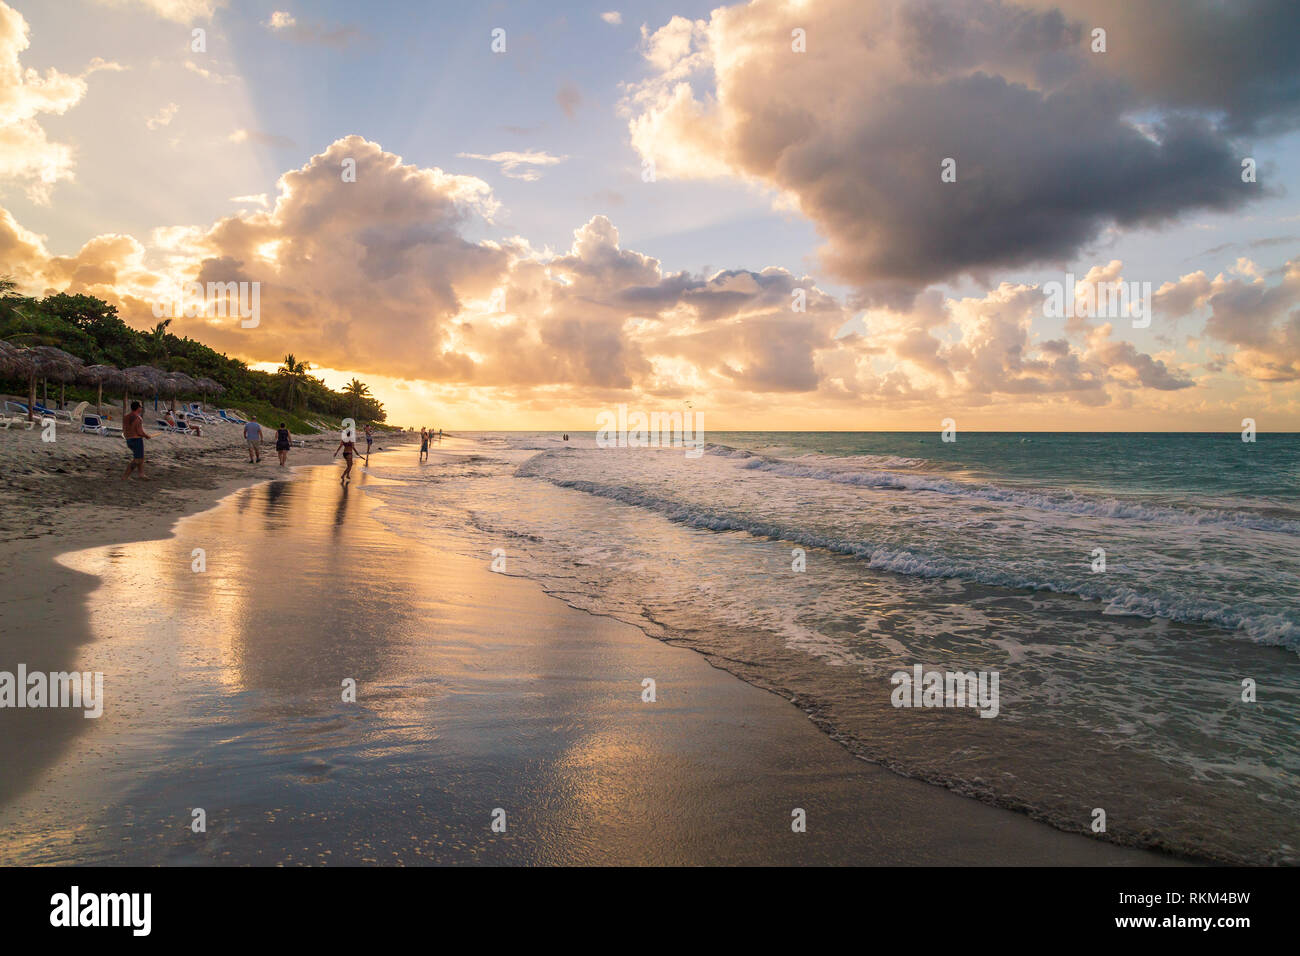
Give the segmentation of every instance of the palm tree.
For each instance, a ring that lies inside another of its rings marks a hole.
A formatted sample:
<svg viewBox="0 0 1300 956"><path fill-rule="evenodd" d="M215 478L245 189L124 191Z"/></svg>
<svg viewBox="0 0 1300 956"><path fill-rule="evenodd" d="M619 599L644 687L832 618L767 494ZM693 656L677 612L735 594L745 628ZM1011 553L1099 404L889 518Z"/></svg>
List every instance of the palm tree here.
<svg viewBox="0 0 1300 956"><path fill-rule="evenodd" d="M358 416L359 405L362 400L370 397L371 393L367 386L354 377L350 382L343 390L344 394L352 396L353 419L355 420Z"/></svg>
<svg viewBox="0 0 1300 956"><path fill-rule="evenodd" d="M167 319L158 323L150 332L149 352L152 360L165 360L167 356L166 337L168 327L172 324L172 319Z"/></svg>
<svg viewBox="0 0 1300 956"><path fill-rule="evenodd" d="M309 363L296 361L294 354L290 353L285 356L283 363L277 370L276 374L282 377L284 384L286 405L289 411L295 411L295 398L301 387L305 386L310 380L309 372L310 368Z"/></svg>

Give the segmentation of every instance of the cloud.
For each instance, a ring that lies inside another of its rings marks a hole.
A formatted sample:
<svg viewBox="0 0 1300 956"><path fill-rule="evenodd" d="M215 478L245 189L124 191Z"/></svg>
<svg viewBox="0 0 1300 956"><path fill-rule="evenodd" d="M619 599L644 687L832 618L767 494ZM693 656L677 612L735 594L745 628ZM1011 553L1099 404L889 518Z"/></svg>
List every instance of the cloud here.
<svg viewBox="0 0 1300 956"><path fill-rule="evenodd" d="M179 110L179 106L174 102L168 104L161 108L157 114L146 120L146 125L148 129L155 130L169 125Z"/></svg>
<svg viewBox="0 0 1300 956"><path fill-rule="evenodd" d="M473 216L489 215L496 208L488 186L479 179L410 166L362 137L341 138L302 167L282 175L271 209L226 217L200 233L182 232L172 236L168 258L180 264L169 272L168 281L260 281L263 322L251 333L217 320L182 319L176 325L193 329L200 338L260 360L273 360L307 339L315 343L316 364L438 379L457 376L472 366L471 360L450 347L451 320L459 310L460 296L483 294L508 259L502 247L471 242L460 236L461 227ZM344 182L341 172L344 159L356 160L356 182Z"/></svg>
<svg viewBox="0 0 1300 956"><path fill-rule="evenodd" d="M284 11L274 11L263 25L273 32L282 33L299 43L321 45L340 49L361 38L363 34L357 27L350 25L337 25L314 22L299 22L291 13Z"/></svg>
<svg viewBox="0 0 1300 956"><path fill-rule="evenodd" d="M879 376L866 367L847 388L877 400L936 402L954 407L979 407L1010 399L1018 405L1061 398L1085 406L1104 406L1115 399L1114 390L1176 391L1193 387L1195 383L1127 342L1113 340L1111 325L1077 330L1086 337L1077 345L1065 339L1038 340L1033 332L1034 322L1043 315L1043 290L1036 286L1003 283L982 297L945 298L933 289L918 298L912 309L869 309L862 323L850 323L866 333L845 335L847 344L868 346L867 355L890 358L891 371ZM1109 271L1098 266L1090 276Z"/></svg>
<svg viewBox="0 0 1300 956"><path fill-rule="evenodd" d="M185 66L186 69L205 79L220 85L226 85L239 79L238 75L230 74L222 74L199 65L193 61L186 61Z"/></svg>
<svg viewBox="0 0 1300 956"><path fill-rule="evenodd" d="M1282 235L1284 236L1267 237L1224 243L1211 248L1204 251L1201 255L1208 256L1218 255L1231 249L1243 248L1252 249L1261 249L1276 246L1300 243L1300 236L1292 235Z"/></svg>
<svg viewBox="0 0 1300 956"><path fill-rule="evenodd" d="M26 291L85 291L114 301L131 324L144 328L156 321L150 307L184 282L259 282L262 320L254 330L222 317L176 318L174 329L253 362L271 362L309 343L313 364L491 394L508 402L670 400L707 396L710 402L749 408L805 402L816 408L948 409L1064 403L1086 407L1125 406L1141 395L1149 401L1196 390L1190 370L1117 338L1113 326L1080 323L1058 338L1042 339L1034 330L1045 306L1041 287L1004 282L980 296L949 297L930 289L905 308L874 307L859 316L810 277L777 267L724 269L707 274L665 270L658 259L623 245L616 224L600 214L577 226L567 250L538 252L523 238L475 239L498 209L489 185L476 177L412 165L359 136L349 135L280 177L275 196L238 196L231 201L257 206L208 225L156 229L146 243L119 234L94 237L72 256L52 256L41 240L0 209L0 257ZM1205 336L1239 346L1221 367L1249 378L1277 381L1300 375L1300 268L1291 265L1283 282L1272 287L1245 271L1210 280L1197 273L1161 287L1156 307L1211 310ZM1123 264L1113 260L1089 269L1084 282L1119 278ZM357 161L354 183L340 176L346 158Z"/></svg>
<svg viewBox="0 0 1300 956"><path fill-rule="evenodd" d="M563 156L554 156L543 151L527 150L523 151L504 151L491 154L458 153L458 157L480 160L498 164L504 176L525 181L535 181L540 178L540 173L532 167L557 165L569 157Z"/></svg>
<svg viewBox="0 0 1300 956"><path fill-rule="evenodd" d="M102 5L123 8L142 8L163 19L183 24L188 24L196 20L211 20L216 10L225 7L225 0L97 0Z"/></svg>
<svg viewBox="0 0 1300 956"><path fill-rule="evenodd" d="M1149 0L1139 5L1122 0L1023 0L1025 7L1063 16L1079 24L1107 26L1109 40L1104 61L1097 64L1124 80L1137 109L1184 110L1222 117L1224 132L1234 136L1278 133L1300 127L1300 99L1295 95L1300 71L1293 38L1300 30L1300 7L1288 0L1236 0L1232 3Z"/></svg>
<svg viewBox="0 0 1300 956"><path fill-rule="evenodd" d="M39 203L48 203L54 184L73 178L73 152L67 144L50 142L37 117L41 114L61 115L80 102L88 89L84 76L72 76L49 67L43 76L34 69L23 69L19 57L29 46L29 27L22 14L0 1L0 182L17 182L23 185L30 200ZM91 63L88 73L117 66L98 59Z"/></svg>
<svg viewBox="0 0 1300 956"><path fill-rule="evenodd" d="M1285 263L1280 281L1272 285L1246 260L1240 260L1229 274L1221 273L1211 279L1202 271L1185 275L1176 282L1166 283L1157 290L1155 300L1158 314L1168 320L1179 320L1207 308L1209 313L1203 332L1206 337L1236 347L1235 351L1225 356L1224 364L1243 376L1265 382L1300 382L1300 257Z"/></svg>
<svg viewBox="0 0 1300 956"><path fill-rule="evenodd" d="M606 23L612 25L620 25L622 22L622 14L618 10L600 13L600 18Z"/></svg>
<svg viewBox="0 0 1300 956"><path fill-rule="evenodd" d="M943 4L889 0L832 0L800 8L795 18L785 2L755 0L714 10L707 21L675 17L656 31L643 30L642 53L653 72L646 81L627 86L624 102L632 144L662 178L738 177L770 190L778 202L801 210L827 239L822 258L832 273L856 286L868 302L903 305L928 284L988 270L1070 259L1106 229L1160 226L1192 210L1232 210L1264 193L1240 181L1241 132L1287 128L1295 123L1300 60L1286 54L1277 32L1300 16L1296 5L1268 0L1229 5L1159 2L1159 16L1109 0L1099 5L1031 0L952 0ZM1109 52L1093 55L1086 45L1091 24L1112 23ZM1220 63L1216 35L1234 55L1221 74L1203 63ZM792 23L806 31L807 53L792 50ZM956 160L956 182L940 181L941 162ZM1258 63L1248 54L1254 42L1265 52Z"/></svg>

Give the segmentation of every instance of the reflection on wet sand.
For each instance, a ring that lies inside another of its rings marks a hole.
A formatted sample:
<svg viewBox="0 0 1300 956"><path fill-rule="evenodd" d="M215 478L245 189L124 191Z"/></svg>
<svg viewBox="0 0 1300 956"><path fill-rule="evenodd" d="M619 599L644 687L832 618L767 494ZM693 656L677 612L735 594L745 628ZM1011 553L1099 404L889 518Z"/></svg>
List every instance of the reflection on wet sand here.
<svg viewBox="0 0 1300 956"><path fill-rule="evenodd" d="M95 639L81 649L76 667L105 673L106 708L32 792L0 809L0 861L12 863L629 863L902 861L986 862L996 847L1004 861L1162 862L1157 858L1072 837L855 761L786 703L713 669L697 655L653 641L627 625L584 614L546 596L530 582L487 572L487 564L437 547L436 529L404 539L372 518L379 505L362 489L379 478L359 474L356 488L340 487L333 468L316 468L293 480L244 489L210 512L180 521L171 539L78 552L63 560L103 581L88 606ZM789 840L789 807L814 806L822 825L797 840ZM641 681L649 673L659 680L660 700L652 706L640 701ZM487 826L494 808L507 808L509 830L495 835ZM209 830L190 831L191 812L202 807ZM193 550L205 551L206 571L192 571ZM879 843L880 827L898 835L898 846ZM343 699L348 680L358 687L355 703Z"/></svg>

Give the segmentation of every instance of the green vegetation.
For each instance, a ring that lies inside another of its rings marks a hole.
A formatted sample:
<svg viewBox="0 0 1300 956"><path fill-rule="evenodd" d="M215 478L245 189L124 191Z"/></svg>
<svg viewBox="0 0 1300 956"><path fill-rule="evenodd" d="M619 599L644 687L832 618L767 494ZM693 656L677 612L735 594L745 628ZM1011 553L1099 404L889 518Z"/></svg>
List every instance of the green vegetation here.
<svg viewBox="0 0 1300 956"><path fill-rule="evenodd" d="M115 307L93 296L59 294L40 299L18 295L13 279L0 276L0 338L21 346L51 345L75 355L88 365L105 364L121 369L141 365L213 379L227 388L220 400L221 407L240 408L265 423L287 422L292 431L312 431L306 420L324 421L334 428L348 415L360 423L382 423L386 417L382 403L374 398L368 387L354 378L345 391L334 391L310 373L311 365L289 353L275 374L256 370L188 337L179 337L169 331L171 320L160 321L150 332L135 331L118 317ZM0 384L9 391L26 395L26 383L0 378ZM95 389L68 387L69 396L94 401Z"/></svg>

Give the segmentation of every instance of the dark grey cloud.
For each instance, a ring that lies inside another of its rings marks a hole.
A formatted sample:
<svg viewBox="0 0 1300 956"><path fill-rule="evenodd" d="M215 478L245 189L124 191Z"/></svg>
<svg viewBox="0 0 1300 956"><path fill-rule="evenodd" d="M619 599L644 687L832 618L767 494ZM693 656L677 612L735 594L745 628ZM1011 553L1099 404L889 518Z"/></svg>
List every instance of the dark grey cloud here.
<svg viewBox="0 0 1300 956"><path fill-rule="evenodd" d="M1197 0L1099 0L830 0L799 11L810 42L807 54L789 52L789 12L771 3L743 4L714 10L708 30L674 21L646 38L645 53L658 72L626 97L633 143L666 176L713 176L725 171L764 182L792 197L827 239L825 264L861 291L864 301L903 305L930 282L1071 258L1106 229L1160 226L1194 211L1230 211L1281 188L1273 182L1242 183L1241 159L1257 153L1257 138L1300 123L1299 3L1257 0L1228 4ZM1107 29L1106 53L1089 50L1094 25ZM956 182L941 182L941 162L956 160Z"/></svg>

